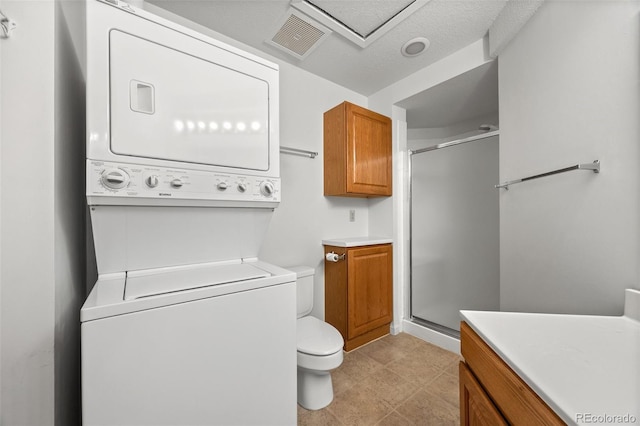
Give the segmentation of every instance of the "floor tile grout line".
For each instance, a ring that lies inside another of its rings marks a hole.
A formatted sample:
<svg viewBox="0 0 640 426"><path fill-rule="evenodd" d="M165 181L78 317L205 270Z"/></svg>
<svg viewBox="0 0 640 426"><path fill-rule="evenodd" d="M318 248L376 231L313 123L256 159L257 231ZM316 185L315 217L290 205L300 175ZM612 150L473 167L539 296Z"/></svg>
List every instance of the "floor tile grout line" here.
<svg viewBox="0 0 640 426"><path fill-rule="evenodd" d="M394 409L393 412L394 412L411 424L413 424L413 422L405 416L401 414L401 413Z"/></svg>

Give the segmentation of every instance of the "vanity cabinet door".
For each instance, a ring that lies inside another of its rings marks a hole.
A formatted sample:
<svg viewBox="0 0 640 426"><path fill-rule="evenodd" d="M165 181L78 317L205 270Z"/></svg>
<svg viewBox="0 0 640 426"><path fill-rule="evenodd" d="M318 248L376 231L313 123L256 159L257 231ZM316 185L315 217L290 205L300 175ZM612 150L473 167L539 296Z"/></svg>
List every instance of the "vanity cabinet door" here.
<svg viewBox="0 0 640 426"><path fill-rule="evenodd" d="M464 362L460 362L459 367L460 397L460 402L461 426L500 426L508 424L483 389Z"/></svg>
<svg viewBox="0 0 640 426"><path fill-rule="evenodd" d="M391 121L388 117L347 102L343 103L324 113L324 195L360 197L388 196L392 194L392 144Z"/></svg>
<svg viewBox="0 0 640 426"><path fill-rule="evenodd" d="M341 257L337 262L325 261L325 321L334 326L341 334L345 340L344 350L349 351L389 333L389 325L392 320L392 244L382 244L369 246L349 247L325 246L325 254L333 252Z"/></svg>
<svg viewBox="0 0 640 426"><path fill-rule="evenodd" d="M348 270L348 338L352 339L391 322L392 318L392 257L391 244L349 249L347 254Z"/></svg>

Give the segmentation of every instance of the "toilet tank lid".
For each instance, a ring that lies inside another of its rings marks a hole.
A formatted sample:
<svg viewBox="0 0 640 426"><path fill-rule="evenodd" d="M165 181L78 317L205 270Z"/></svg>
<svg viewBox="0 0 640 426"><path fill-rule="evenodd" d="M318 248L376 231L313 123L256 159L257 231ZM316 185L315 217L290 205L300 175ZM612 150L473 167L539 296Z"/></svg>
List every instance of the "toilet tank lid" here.
<svg viewBox="0 0 640 426"><path fill-rule="evenodd" d="M297 278L301 278L306 277L312 275L314 275L315 271L315 269L311 267L302 265L298 266L294 266L284 268L287 269L295 273L296 273Z"/></svg>

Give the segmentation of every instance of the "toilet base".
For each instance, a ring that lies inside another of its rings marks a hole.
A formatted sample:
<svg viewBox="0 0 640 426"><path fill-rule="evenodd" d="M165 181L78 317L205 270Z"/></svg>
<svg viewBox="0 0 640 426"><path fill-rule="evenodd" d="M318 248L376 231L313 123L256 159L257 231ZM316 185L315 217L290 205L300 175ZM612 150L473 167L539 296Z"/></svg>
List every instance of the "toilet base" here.
<svg viewBox="0 0 640 426"><path fill-rule="evenodd" d="M319 410L329 405L333 399L333 389L331 375L329 371L320 371L307 369L298 367L297 376L297 401L299 405L308 410Z"/></svg>

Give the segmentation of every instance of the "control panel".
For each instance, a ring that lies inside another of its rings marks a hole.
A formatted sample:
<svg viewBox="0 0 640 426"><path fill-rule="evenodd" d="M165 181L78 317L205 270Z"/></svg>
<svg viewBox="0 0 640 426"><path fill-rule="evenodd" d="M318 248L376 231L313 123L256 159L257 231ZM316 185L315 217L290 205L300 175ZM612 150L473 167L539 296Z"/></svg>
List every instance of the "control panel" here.
<svg viewBox="0 0 640 426"><path fill-rule="evenodd" d="M280 202L280 179L247 175L231 174L180 169L175 169L119 163L115 163L87 160L87 196L104 196L111 197L171 199L225 201Z"/></svg>

